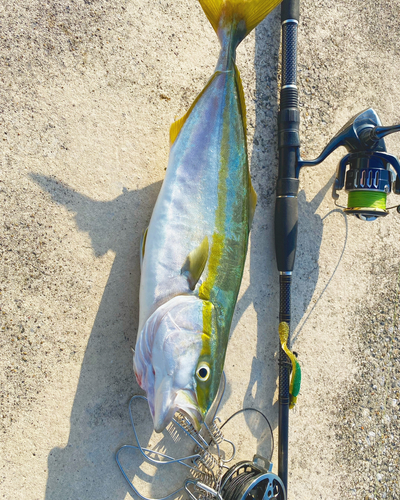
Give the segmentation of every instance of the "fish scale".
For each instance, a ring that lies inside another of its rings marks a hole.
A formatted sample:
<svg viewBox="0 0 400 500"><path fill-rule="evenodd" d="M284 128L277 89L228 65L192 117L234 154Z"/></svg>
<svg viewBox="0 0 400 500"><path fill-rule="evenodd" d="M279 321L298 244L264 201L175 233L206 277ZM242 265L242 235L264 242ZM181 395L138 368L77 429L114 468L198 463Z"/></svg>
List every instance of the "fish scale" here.
<svg viewBox="0 0 400 500"><path fill-rule="evenodd" d="M236 47L245 36L278 4L280 0L200 0L201 5L219 37L221 44L221 51L215 72L204 89L195 100L186 115L172 124L170 134L171 146L166 176L155 206L144 242L140 291L140 308L139 331L134 361L135 373L140 384L147 394L156 432L163 430L177 410L182 411L199 427L218 392L233 314L241 282L247 250L249 233L256 200L249 173L246 137L246 115L242 85L235 61Z"/></svg>

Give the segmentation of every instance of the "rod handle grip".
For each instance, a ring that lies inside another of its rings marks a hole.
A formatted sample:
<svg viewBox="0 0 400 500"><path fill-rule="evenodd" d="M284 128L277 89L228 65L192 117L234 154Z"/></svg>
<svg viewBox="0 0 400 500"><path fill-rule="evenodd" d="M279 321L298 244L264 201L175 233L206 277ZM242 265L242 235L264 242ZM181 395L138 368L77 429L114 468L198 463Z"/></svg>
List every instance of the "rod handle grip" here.
<svg viewBox="0 0 400 500"><path fill-rule="evenodd" d="M278 271L282 272L289 272L293 271L297 244L298 222L298 200L297 196L299 180L294 178L288 179L279 179L278 184L277 195L275 207L275 247Z"/></svg>

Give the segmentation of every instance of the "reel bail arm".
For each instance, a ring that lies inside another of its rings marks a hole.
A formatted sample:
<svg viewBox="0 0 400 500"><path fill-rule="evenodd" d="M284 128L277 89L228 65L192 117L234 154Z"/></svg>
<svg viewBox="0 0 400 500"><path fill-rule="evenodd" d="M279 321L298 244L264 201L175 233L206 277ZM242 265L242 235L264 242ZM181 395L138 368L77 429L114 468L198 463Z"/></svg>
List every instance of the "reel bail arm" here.
<svg viewBox="0 0 400 500"><path fill-rule="evenodd" d="M319 157L313 160L303 160L299 154L297 169L297 176L302 166L313 166L318 165L340 146L344 146L348 152L339 162L331 196L336 202L339 197L338 191L344 188L348 195L348 202L347 207L342 207L345 213L356 215L360 220L373 221L378 217L387 215L386 199L391 190L396 194L400 194L400 163L397 157L386 152L385 136L400 131L400 125L382 127L380 120L376 112L370 108L360 113L347 122L343 128L335 135L322 152ZM394 173L395 180L393 182L391 169Z"/></svg>

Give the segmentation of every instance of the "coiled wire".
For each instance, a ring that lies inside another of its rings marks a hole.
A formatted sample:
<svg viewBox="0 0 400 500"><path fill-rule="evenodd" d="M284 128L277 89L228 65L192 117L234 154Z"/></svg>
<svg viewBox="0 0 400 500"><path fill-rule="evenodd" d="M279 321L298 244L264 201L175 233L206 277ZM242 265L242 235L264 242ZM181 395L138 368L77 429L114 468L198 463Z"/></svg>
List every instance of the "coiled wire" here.
<svg viewBox="0 0 400 500"><path fill-rule="evenodd" d="M212 438L216 445L217 444L221 444L225 439L220 428L216 423L215 420L214 420L211 425L210 432L212 436Z"/></svg>
<svg viewBox="0 0 400 500"><path fill-rule="evenodd" d="M236 476L230 479L226 487L223 492L223 496L224 500L236 500L240 499L256 477L260 474L260 472L252 469L250 466L247 466L245 471L241 473L239 471Z"/></svg>
<svg viewBox="0 0 400 500"><path fill-rule="evenodd" d="M171 500L183 491L187 492L191 500L222 500L221 493L221 483L223 479L223 474L228 468L225 464L234 458L236 450L235 445L223 436L222 429L229 421L237 415L246 411L255 411L263 417L268 425L271 433L272 457L274 446L274 440L271 426L265 415L257 409L247 408L237 411L220 426L216 424L217 417L208 425L204 424L201 433L196 430L188 418L182 413L176 413L173 419L175 426L171 433L175 435L180 427L188 437L193 440L196 446L194 453L185 457L175 458L161 452L142 447L136 429L132 412L132 402L139 400L148 400L143 396L135 396L130 400L129 411L131 422L137 445L126 445L119 449L116 455L116 461L124 477L133 491L143 500L153 500L141 494L129 479L119 458L121 451L125 449L135 450L148 462L153 465L165 467L170 464L179 464L188 468L193 479L188 478L183 486L159 500ZM254 478L254 473L250 470L229 479L226 489L231 497L223 500L239 500L237 494ZM230 443L232 447L232 455L226 460L222 459L220 445L224 442ZM208 440L202 435L203 431L209 434Z"/></svg>

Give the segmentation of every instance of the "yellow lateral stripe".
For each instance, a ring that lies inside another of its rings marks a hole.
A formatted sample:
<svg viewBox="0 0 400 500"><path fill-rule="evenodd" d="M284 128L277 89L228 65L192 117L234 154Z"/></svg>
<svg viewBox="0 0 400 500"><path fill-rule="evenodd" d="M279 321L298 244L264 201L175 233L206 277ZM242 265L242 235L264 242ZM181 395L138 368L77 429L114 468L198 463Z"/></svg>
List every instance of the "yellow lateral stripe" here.
<svg viewBox="0 0 400 500"><path fill-rule="evenodd" d="M202 349L200 353L200 358L206 357L207 356L211 356L211 349L210 336L203 334L202 337Z"/></svg>
<svg viewBox="0 0 400 500"><path fill-rule="evenodd" d="M204 334L202 335L210 337L212 332L212 327L211 323L212 319L212 307L213 309L212 303L208 301L204 301L203 305L203 330ZM206 321L204 321L205 318Z"/></svg>
<svg viewBox="0 0 400 500"><path fill-rule="evenodd" d="M224 244L224 238L221 234L214 233L212 243L208 264L208 275L207 279L203 282L199 289L199 297L203 299L209 300L210 298L211 290L214 284L217 273L217 269L222 255Z"/></svg>
<svg viewBox="0 0 400 500"><path fill-rule="evenodd" d="M225 243L225 230L224 226L227 197L227 188L228 164L229 152L221 149L220 158L220 167L218 179L218 199L215 217L215 231L212 238L212 242L209 255L207 277L199 288L199 297L209 300L217 277L218 268L222 257ZM221 144L227 146L229 143L229 121L228 110L225 108L223 116L223 126ZM203 325L207 318L204 314L205 310L203 306Z"/></svg>
<svg viewBox="0 0 400 500"><path fill-rule="evenodd" d="M225 174L226 167L221 167L220 176L218 186L218 206L216 212L216 219L215 224L217 232L213 233L212 243L208 263L208 276L199 288L199 297L208 300L210 299L211 291L215 283L219 264L222 257L225 239L224 232L224 218L225 212L227 191L226 180L226 175L222 175L223 172ZM224 163L222 154L221 163L222 165Z"/></svg>

